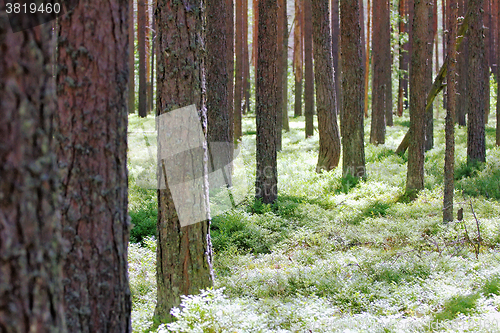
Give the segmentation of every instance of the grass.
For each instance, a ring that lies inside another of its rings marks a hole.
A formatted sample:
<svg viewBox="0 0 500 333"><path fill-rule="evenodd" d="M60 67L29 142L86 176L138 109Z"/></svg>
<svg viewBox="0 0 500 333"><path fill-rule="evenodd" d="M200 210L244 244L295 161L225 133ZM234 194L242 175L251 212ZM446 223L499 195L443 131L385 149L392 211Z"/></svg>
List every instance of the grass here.
<svg viewBox="0 0 500 333"><path fill-rule="evenodd" d="M413 201L401 200L406 180L406 157L393 154L407 130L408 116L395 117L395 126L388 128L386 144L378 146L366 144L367 178L356 182L342 180L340 169L319 174L314 171L318 152L318 134L304 140L304 117L290 119L291 131L283 134L283 150L278 153L279 197L274 205L266 205L253 199L252 188L235 209L215 211L212 221L211 232L214 251L215 287L198 295L185 297L180 307L173 312L178 320L169 326L160 327L159 332L330 332L335 331L398 332L458 331L497 332L500 321L500 170L500 149L494 146L495 111L491 112L487 130L487 163L473 167L466 164L466 128L456 127L456 174L455 211L464 208L464 221L442 224L444 148L444 111L440 110L441 118L435 120L435 147L425 155L425 188ZM129 139L130 209L133 225L130 252L130 273L132 288L134 332L144 332L151 322L155 299L154 231L156 220L156 190L144 188L154 176L154 160L146 147L155 152L154 137L141 129L154 130L154 119L140 120L132 114ZM243 127L242 157L245 163L238 172L246 173L251 184L255 176L255 118L244 118ZM478 240L476 222L469 207L471 202L480 223L481 243L479 257L475 258L474 247L465 239ZM369 119L365 125L365 141L369 142Z"/></svg>

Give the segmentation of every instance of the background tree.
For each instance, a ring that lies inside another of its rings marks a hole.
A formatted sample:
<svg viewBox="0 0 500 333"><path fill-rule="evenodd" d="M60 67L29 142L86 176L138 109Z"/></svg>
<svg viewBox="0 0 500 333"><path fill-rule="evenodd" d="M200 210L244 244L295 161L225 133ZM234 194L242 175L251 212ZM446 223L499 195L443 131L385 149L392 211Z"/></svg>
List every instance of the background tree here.
<svg viewBox="0 0 500 333"><path fill-rule="evenodd" d="M469 50L468 43L469 41L468 34L466 34L463 39L458 51L457 60L457 76L460 78L457 82L457 89L456 120L460 126L466 126L466 118L468 103L468 88L468 67ZM459 9L459 17L464 17L468 7L468 0L459 0L458 11Z"/></svg>
<svg viewBox="0 0 500 333"><path fill-rule="evenodd" d="M242 41L243 73L243 92L244 106L241 113L245 114L250 111L250 61L249 56L248 33L248 0L243 0L242 6L243 8L243 15L242 19L243 23L242 34Z"/></svg>
<svg viewBox="0 0 500 333"><path fill-rule="evenodd" d="M496 107L497 105L496 114L496 118L497 122L496 127L496 145L500 147L500 21L499 23L500 17L500 4L497 0L497 21L496 19L497 25L497 54L496 52L497 60L496 74L497 82L497 100Z"/></svg>
<svg viewBox="0 0 500 333"><path fill-rule="evenodd" d="M433 49L435 33L437 28L437 22L435 19L434 12L436 8L437 2L436 0L431 0L428 9L429 21L427 42L429 43L429 47L427 47L427 60L426 58L427 65L425 68L426 77L425 79L428 92L433 82ZM434 114L432 110L425 113L426 120L425 131L425 140L424 147L425 151L431 150L434 144L433 126Z"/></svg>
<svg viewBox="0 0 500 333"><path fill-rule="evenodd" d="M289 124L288 109L288 47L289 39L288 20L287 5L287 1L284 1L284 5L279 9L282 14L282 23L284 27L283 32L283 46L284 46L282 54L284 67L282 72L283 88L282 125L283 129L286 131L290 130Z"/></svg>
<svg viewBox="0 0 500 333"><path fill-rule="evenodd" d="M341 125L343 156L343 173L344 177L348 176L357 177L365 177L364 132L364 72L362 50L363 46L361 42L361 25L360 18L362 14L358 0L341 0L340 4L341 16L341 43L340 47L341 51L341 66L343 70L342 77L342 89L343 93L341 113Z"/></svg>
<svg viewBox="0 0 500 333"><path fill-rule="evenodd" d="M138 28L138 42L139 64L139 92L138 101L139 117L146 117L148 112L147 107L147 71L146 40L146 5L145 0L137 0L138 13L137 16L138 20L137 24Z"/></svg>
<svg viewBox="0 0 500 333"><path fill-rule="evenodd" d="M256 140L256 163L257 167L256 174L256 198L261 199L265 203L273 203L277 198L277 149L276 145L277 117L278 107L280 104L278 99L282 96L278 93L278 82L282 80L277 71L278 61L281 61L278 51L278 31L277 27L278 17L278 4L277 0L260 0L258 4L258 36L256 96L256 125L257 129ZM265 16L260 14L265 12Z"/></svg>
<svg viewBox="0 0 500 333"><path fill-rule="evenodd" d="M340 157L340 151L341 147L339 130L337 120L335 90L335 80L333 67L331 34L329 8L329 0L314 0L312 4L314 52L315 79L316 91L316 100L318 120L319 142L319 153L316 171L320 172L324 170L328 171L337 167Z"/></svg>
<svg viewBox="0 0 500 333"><path fill-rule="evenodd" d="M276 134L277 146L277 150L280 151L282 147L282 138L284 102L284 95L285 95L283 78L285 67L283 56L282 56L285 50L284 43L284 33L285 29L284 22L284 13L282 9L284 5L286 8L286 0L278 0L277 27L278 33L277 37L278 49L278 53L279 57L277 61L277 74L280 79L278 81L278 98L277 121L277 129Z"/></svg>
<svg viewBox="0 0 500 333"><path fill-rule="evenodd" d="M129 29L128 34L129 38L128 61L129 81L128 90L128 107L129 113L134 113L135 109L135 36L134 13L134 0L129 0Z"/></svg>
<svg viewBox="0 0 500 333"><path fill-rule="evenodd" d="M446 145L444 175L444 190L443 213L443 222L453 221L453 202L454 180L454 153L455 147L454 132L455 118L456 96L456 60L457 56L456 47L457 29L458 5L456 0L447 0L447 8L448 20L447 24L448 32L447 39L448 43L447 50L448 61L447 82L447 111L445 129Z"/></svg>
<svg viewBox="0 0 500 333"><path fill-rule="evenodd" d="M392 90L391 67L390 30L389 0L374 0L373 5L373 33L372 44L373 49L372 60L373 70L372 93L372 118L370 136L370 142L373 144L381 144L385 143L385 129L386 125L392 125Z"/></svg>
<svg viewBox="0 0 500 333"><path fill-rule="evenodd" d="M294 114L295 117L298 117L302 115L303 70L304 66L304 52L303 39L304 21L303 0L295 0L295 14L294 37L294 49L293 58L295 85L295 91Z"/></svg>
<svg viewBox="0 0 500 333"><path fill-rule="evenodd" d="M225 1L221 4L219 0L206 0L206 28L210 33L206 33L206 86L209 87L206 91L207 119L208 123L207 130L207 140L209 144L213 142L227 142L230 148L233 141L230 128L234 125L230 122L229 91L229 79L227 62L229 61L228 56L232 56L227 51L228 47L227 22L227 16L231 16L227 7L233 8ZM223 165L230 163L232 159L232 149L225 151L218 151L217 155L222 158Z"/></svg>
<svg viewBox="0 0 500 333"><path fill-rule="evenodd" d="M157 117L183 106L196 105L202 125L206 124L206 114L204 102L203 59L202 0L190 0L182 3L172 0L158 0L155 13L157 26L158 53L157 92ZM173 320L169 309L180 304L180 295L197 294L200 290L211 286L213 282L211 243L209 233L209 220L181 227L170 189L158 189L157 258L157 303L155 311L156 321L164 322ZM199 196L191 199L198 202L208 210L208 195L206 187ZM183 18L185 24L179 24L172 17ZM207 151L203 147L203 158L207 159Z"/></svg>
<svg viewBox="0 0 500 333"><path fill-rule="evenodd" d="M414 0L414 14L411 22L412 28L412 32L410 41L411 45L410 80L410 141L408 155L408 164L406 190L406 195L412 198L424 187L424 151L425 129L425 115L426 99L428 88L425 79L425 69L428 52L428 33L429 16L428 9L429 4L428 0Z"/></svg>
<svg viewBox="0 0 500 333"><path fill-rule="evenodd" d="M305 136L307 138L313 135L314 129L313 117L314 113L314 80L313 57L313 37L311 0L304 0L304 34L303 38L304 44L304 56L305 66L304 73L305 71L304 84L304 97L305 103L304 107L305 121Z"/></svg>
<svg viewBox="0 0 500 333"><path fill-rule="evenodd" d="M229 125L230 138L234 143L234 0L225 0L227 13L226 14L226 41L227 45L226 50L227 67L228 83L228 99Z"/></svg>
<svg viewBox="0 0 500 333"><path fill-rule="evenodd" d="M399 83L398 92L398 116L402 116L404 108L408 107L408 65L409 60L408 51L408 46L409 44L407 40L402 37L407 33L408 20L407 11L407 0L399 0L399 22L398 26L399 30L399 68L400 72L398 78L398 85Z"/></svg>
<svg viewBox="0 0 500 333"><path fill-rule="evenodd" d="M370 49L371 27L371 6L372 0L367 0L367 27L365 51L365 64L364 69L365 67L364 90L364 116L367 117L369 116L368 109L368 100L369 80L370 64L371 54Z"/></svg>
<svg viewBox="0 0 500 333"><path fill-rule="evenodd" d="M55 113L55 100L51 61L54 47L50 23L12 34L7 19L0 19L0 47L2 55L0 59L0 134L2 140L0 147L0 270L0 331L5 332L66 332L66 328L62 303L63 297L61 278L61 268L62 256L58 198L59 180L53 142L55 132L52 120Z"/></svg>
<svg viewBox="0 0 500 333"><path fill-rule="evenodd" d="M472 7L468 31L468 49L469 53L468 64L468 78L470 85L467 91L468 96L467 139L467 163L485 162L486 157L485 140L485 112L486 98L489 98L489 91L486 90L486 82L490 78L486 76L485 47L483 37L484 32L483 27L483 19L481 11L483 4L483 0L470 0L468 5Z"/></svg>
<svg viewBox="0 0 500 333"><path fill-rule="evenodd" d="M243 0L235 0L236 15L235 18L235 70L234 74L235 76L234 103L234 140L237 141L241 139L242 135L242 104L244 96L243 95L243 9Z"/></svg>
<svg viewBox="0 0 500 333"><path fill-rule="evenodd" d="M341 73L342 73L339 59L340 57L339 39L341 33L340 30L339 0L331 0L331 15L332 37L332 55L334 72L336 80L335 81L336 104L337 108L336 110L337 114L341 114L342 104L341 93L342 89L341 78Z"/></svg>
<svg viewBox="0 0 500 333"><path fill-rule="evenodd" d="M128 47L128 0L112 0L105 5L97 1L79 1L75 8L59 18L58 44L58 110L56 120L58 128L58 159L62 177L62 207L61 216L64 240L69 245L63 269L66 319L70 332L131 332L131 304L128 277L127 249L129 238L127 159L127 124L128 114L127 103L128 71L127 57Z"/></svg>

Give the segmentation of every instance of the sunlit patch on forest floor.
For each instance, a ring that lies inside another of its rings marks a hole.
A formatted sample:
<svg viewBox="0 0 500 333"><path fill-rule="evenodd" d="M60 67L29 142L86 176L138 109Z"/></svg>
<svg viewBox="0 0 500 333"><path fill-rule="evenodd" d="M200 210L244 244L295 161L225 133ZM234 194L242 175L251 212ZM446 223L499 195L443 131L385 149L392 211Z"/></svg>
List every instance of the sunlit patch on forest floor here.
<svg viewBox="0 0 500 333"><path fill-rule="evenodd" d="M173 311L178 321L158 331L199 332L309 332L360 331L369 332L454 331L499 332L500 326L500 149L494 146L495 113L491 112L487 126L487 163L474 169L466 165L466 129L457 127L455 213L463 207L464 220L442 224L444 145L444 119L435 120L435 147L425 155L425 188L414 202L406 203L401 201L406 179L406 157L395 156L394 151L408 128L408 117L395 118L395 126L387 129L387 144L376 147L366 143L367 179L355 183L341 180L341 169L321 174L315 173L319 135L304 140L304 118L291 119L291 132L283 133L283 150L278 154L279 198L273 206L254 201L252 193L238 207L213 218L211 232L215 255L214 261L216 278L214 289L185 298L180 308ZM156 221L156 191L141 188L135 180L147 166L144 160L130 158L130 212L134 226L130 248L129 254L134 332L144 332L151 324L155 299L155 242L153 238ZM246 147L247 172L251 180L255 173L255 118L244 118L243 143ZM136 116L130 116L129 156L145 155L140 122ZM154 121L148 118L144 126L154 132ZM369 142L369 121L365 126L365 142ZM472 215L471 205L477 218Z"/></svg>

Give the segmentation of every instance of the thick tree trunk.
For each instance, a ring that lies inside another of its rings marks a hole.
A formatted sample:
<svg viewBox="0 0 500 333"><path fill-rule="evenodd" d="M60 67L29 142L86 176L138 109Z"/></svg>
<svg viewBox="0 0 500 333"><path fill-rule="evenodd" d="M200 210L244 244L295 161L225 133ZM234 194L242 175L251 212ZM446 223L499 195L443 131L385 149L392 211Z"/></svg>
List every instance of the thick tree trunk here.
<svg viewBox="0 0 500 333"><path fill-rule="evenodd" d="M235 142L240 140L242 136L242 112L243 90L243 0L235 0L236 13L235 22L235 71L234 107L234 138Z"/></svg>
<svg viewBox="0 0 500 333"><path fill-rule="evenodd" d="M489 91L486 90L487 86L486 81L490 79L486 75L485 64L485 47L483 37L484 32L482 15L480 10L483 5L483 0L470 0L469 4L472 10L469 24L468 35L469 38L468 43L469 56L468 61L468 78L470 85L468 91L468 104L467 131L468 135L467 144L467 159L468 163L485 162L486 157L485 142L485 99L489 97Z"/></svg>
<svg viewBox="0 0 500 333"><path fill-rule="evenodd" d="M128 32L129 36L128 62L129 77L128 94L128 107L129 113L135 113L135 54L134 39L135 35L134 14L134 0L129 0L129 28Z"/></svg>
<svg viewBox="0 0 500 333"><path fill-rule="evenodd" d="M319 150L318 163L316 169L317 172L328 171L337 167L339 162L341 149L340 136L337 120L335 92L335 79L333 67L330 20L328 8L328 0L313 0L312 5L314 52L315 79L316 89L316 100L318 120L319 142Z"/></svg>
<svg viewBox="0 0 500 333"><path fill-rule="evenodd" d="M52 120L55 113L55 90L51 63L54 47L50 23L12 34L8 20L0 19L0 26L0 92L0 170L0 262L0 332L66 332L61 277L62 250L58 195L59 179L53 141L55 133Z"/></svg>
<svg viewBox="0 0 500 333"><path fill-rule="evenodd" d="M374 20L373 31L373 75L372 98L372 118L370 138L370 142L375 145L385 143L385 137L386 125L392 125L392 106L391 69L390 28L389 5L388 0L375 0L373 7L373 16Z"/></svg>
<svg viewBox="0 0 500 333"><path fill-rule="evenodd" d="M444 175L444 189L443 212L443 222L453 221L454 173L455 145L454 134L456 99L456 61L457 55L456 48L458 5L456 0L448 0L448 6L447 10L448 16L448 20L447 24L448 30L448 38L447 55L449 62L447 74L447 111L445 128L446 144Z"/></svg>
<svg viewBox="0 0 500 333"><path fill-rule="evenodd" d="M413 33L410 41L412 50L410 68L410 128L411 138L409 146L406 191L407 196L411 198L415 197L418 191L422 190L424 186L424 159L425 119L426 98L428 87L425 81L425 73L426 61L428 53L428 34L429 16L428 10L429 4L428 0L414 0L414 15L412 23Z"/></svg>
<svg viewBox="0 0 500 333"><path fill-rule="evenodd" d="M147 61L146 52L146 7L145 0L137 0L138 14L137 13L138 21L138 42L139 64L139 92L138 101L139 117L146 117L148 112L147 107L147 84L146 80L147 72L146 65Z"/></svg>
<svg viewBox="0 0 500 333"><path fill-rule="evenodd" d="M58 125L58 159L62 177L62 210L61 214L64 240L69 245L63 270L64 281L66 319L69 332L131 332L131 304L128 277L127 251L129 236L127 161L127 105L128 65L123 60L128 56L128 0L112 0L105 3L83 0L71 11L59 18L58 45L58 61L60 66L57 77L59 106L56 121Z"/></svg>
<svg viewBox="0 0 500 333"><path fill-rule="evenodd" d="M343 106L341 109L341 125L343 156L343 173L344 177L348 176L355 177L365 177L366 173L364 147L364 89L363 89L364 73L361 38L361 18L362 12L359 5L359 0L341 0L341 59L343 72L342 76Z"/></svg>
<svg viewBox="0 0 500 333"><path fill-rule="evenodd" d="M303 37L304 23L303 0L295 0L295 16L294 39L294 61L295 93L294 116L298 117L302 115L302 102L303 80L304 56Z"/></svg>
<svg viewBox="0 0 500 333"><path fill-rule="evenodd" d="M189 207L188 215L180 219L180 211L184 209L181 201L174 204L173 193L174 188L168 185L165 178L160 176L158 195L157 254L157 303L155 313L156 320L160 322L171 321L170 308L180 305L181 295L196 294L202 289L210 287L213 282L212 257L209 227L209 218L207 168L208 155L197 128L187 127L191 122L196 123L201 122L203 132L207 131L206 126L204 67L203 60L204 44L202 28L203 2L199 0L190 0L182 3L172 0L158 0L155 14L158 29L157 116L164 117L179 115L181 121L189 119L189 124L179 123L183 129L178 142L188 147L192 142L199 150L199 154L183 154L170 163L175 163L176 167L169 170L171 179L193 179L185 174L184 167L195 163L202 173L201 184L196 181L197 190L183 198ZM166 149L173 151L184 148L178 145L172 146L159 140L158 144L159 154ZM177 108L195 105L198 114L194 117L187 111ZM159 165L160 172L164 174L163 165Z"/></svg>
<svg viewBox="0 0 500 333"><path fill-rule="evenodd" d="M257 128L256 159L257 168L256 173L256 198L261 200L265 203L273 203L277 198L277 151L276 146L277 116L280 95L278 92L278 82L282 80L277 71L278 63L281 59L278 52L278 31L277 27L278 11L278 0L259 0L259 13L265 13L265 15L259 15L258 22L257 81L256 90L256 124Z"/></svg>
<svg viewBox="0 0 500 333"><path fill-rule="evenodd" d="M314 124L313 120L314 110L314 81L313 58L313 37L311 0L304 0L304 47L305 69L304 97L305 101L305 107L304 111L305 115L305 134L306 138L312 136L314 131Z"/></svg>

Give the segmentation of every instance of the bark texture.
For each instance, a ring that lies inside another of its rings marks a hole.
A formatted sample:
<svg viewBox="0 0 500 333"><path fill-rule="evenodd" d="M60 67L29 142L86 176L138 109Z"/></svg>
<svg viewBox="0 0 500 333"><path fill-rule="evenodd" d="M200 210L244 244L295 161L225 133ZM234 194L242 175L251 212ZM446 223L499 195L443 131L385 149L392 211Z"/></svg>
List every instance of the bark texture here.
<svg viewBox="0 0 500 333"><path fill-rule="evenodd" d="M302 116L302 103L303 81L304 56L303 35L304 25L304 21L303 0L295 0L295 15L294 38L294 48L293 63L295 82L295 92L294 115L296 117Z"/></svg>
<svg viewBox="0 0 500 333"><path fill-rule="evenodd" d="M243 93L243 0L235 0L236 13L235 20L235 72L234 107L234 138L235 142L241 139L242 135L242 125Z"/></svg>
<svg viewBox="0 0 500 333"><path fill-rule="evenodd" d="M305 121L305 137L308 138L314 134L314 124L313 120L314 110L314 81L313 58L313 44L312 11L311 4L312 0L304 0L304 58L305 62L304 93L304 97L305 103L304 107Z"/></svg>
<svg viewBox="0 0 500 333"><path fill-rule="evenodd" d="M288 22L287 5L287 1L285 0L283 6L278 9L282 12L283 18L283 24L284 28L283 33L283 43L284 47L282 55L283 59L283 66L284 66L282 74L283 86L283 93L282 122L282 126L285 131L290 131L289 123L288 108L288 49L289 37Z"/></svg>
<svg viewBox="0 0 500 333"><path fill-rule="evenodd" d="M454 173L454 156L455 146L454 133L456 102L456 60L457 56L456 47L457 27L458 5L456 0L447 0L447 9L448 19L447 23L448 31L448 36L447 55L448 59L447 84L447 111L445 129L446 144L444 174L444 189L443 212L443 222L453 221Z"/></svg>
<svg viewBox="0 0 500 333"><path fill-rule="evenodd" d="M427 41L428 45L427 50L427 54L425 72L426 76L425 81L426 81L427 91L432 86L433 80L433 49L434 41L435 29L437 29L437 22L435 19L434 13L436 5L436 0L431 0L428 9L429 20ZM425 141L424 146L425 152L433 148L434 142L434 136L433 127L434 114L432 109L431 111L425 113L426 120L425 131Z"/></svg>
<svg viewBox="0 0 500 333"><path fill-rule="evenodd" d="M129 74L128 97L128 107L129 113L135 113L135 58L134 49L135 51L134 42L135 35L134 16L134 0L129 0L129 27L128 34L129 38L128 63Z"/></svg>
<svg viewBox="0 0 500 333"><path fill-rule="evenodd" d="M424 185L424 159L425 119L426 98L428 88L426 84L425 77L426 58L428 53L427 49L428 31L429 18L428 11L429 4L428 0L414 0L414 12L412 24L411 52L410 75L410 128L411 138L409 146L406 193L410 198L415 197L417 192L423 189Z"/></svg>
<svg viewBox="0 0 500 333"><path fill-rule="evenodd" d="M277 27L278 9L278 4L277 0L260 0L258 6L259 17L258 22L257 80L256 89L256 124L257 128L256 143L256 162L257 166L256 175L256 198L260 199L265 203L273 203L277 198L277 153L276 140L277 122L277 109L280 104L278 99L282 96L278 93L278 82L281 81L281 76L278 76L277 66L277 62L282 60L278 51L278 31ZM260 14L265 12L265 16Z"/></svg>
<svg viewBox="0 0 500 333"><path fill-rule="evenodd" d="M66 318L69 332L131 332L131 304L128 277L127 249L129 238L127 159L127 103L128 67L126 61L128 53L128 0L113 0L106 2L80 1L74 10L59 18L58 45L59 72L57 77L58 89L58 160L62 176L62 217L63 237L69 246L63 270Z"/></svg>
<svg viewBox="0 0 500 333"><path fill-rule="evenodd" d="M342 90L341 79L341 75L340 50L339 46L340 34L340 9L339 0L331 0L331 14L332 36L332 53L334 73L336 78L335 83L335 91L337 104L337 108L336 110L337 114L341 114L342 102L341 104L342 98L341 92Z"/></svg>
<svg viewBox="0 0 500 333"><path fill-rule="evenodd" d="M59 179L55 155L53 138L55 133L52 120L55 113L55 93L51 63L54 47L50 23L16 33L11 32L7 20L0 19L0 110L0 265L0 332L66 332L62 301L63 297L61 278L61 234L58 195Z"/></svg>
<svg viewBox="0 0 500 333"><path fill-rule="evenodd" d="M340 136L337 120L335 90L335 79L333 67L331 35L330 23L329 6L328 0L314 0L312 4L313 28L316 98L318 120L319 142L319 153L316 171L318 172L331 170L337 167L339 162L341 149Z"/></svg>
<svg viewBox="0 0 500 333"><path fill-rule="evenodd" d="M146 5L145 0L137 0L138 14L137 13L138 21L138 42L139 64L139 86L138 105L139 117L146 117L148 112L147 107L147 67L146 44Z"/></svg>
<svg viewBox="0 0 500 333"><path fill-rule="evenodd" d="M364 132L364 73L361 38L361 24L360 19L362 14L358 0L341 0L340 6L341 14L341 57L343 73L342 74L342 89L343 93L341 113L341 124L343 159L343 173L344 177L348 176L357 177L365 177Z"/></svg>
<svg viewBox="0 0 500 333"><path fill-rule="evenodd" d="M483 21L481 10L483 4L483 0L470 0L471 12L468 33L469 38L468 43L469 56L468 61L468 80L470 85L467 91L468 96L467 139L467 163L485 162L486 158L485 139L485 113L486 99L489 98L489 92L486 88L489 80L486 69L484 36Z"/></svg>
<svg viewBox="0 0 500 333"><path fill-rule="evenodd" d="M203 55L204 47L202 24L202 0L189 0L182 3L172 0L158 0L155 13L158 30L157 99L157 116L185 106L195 105L204 131L206 131L205 91ZM171 308L180 304L180 295L197 294L202 289L210 287L213 283L212 256L209 229L209 220L181 227L171 192L167 185L166 189L158 189L157 258L157 303L155 311L155 321L167 322L173 319L170 313ZM189 199L208 210L208 185L206 181L207 164L207 149L203 146L203 163L205 186L203 193ZM179 139L186 143L189 138L180 137Z"/></svg>

